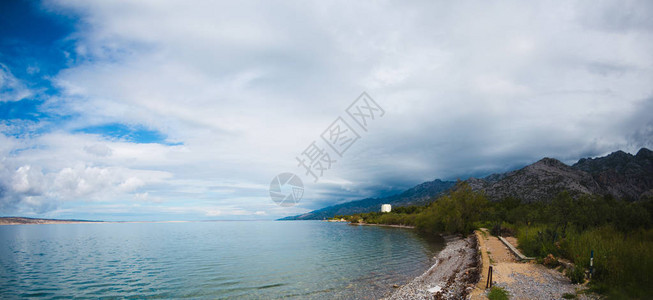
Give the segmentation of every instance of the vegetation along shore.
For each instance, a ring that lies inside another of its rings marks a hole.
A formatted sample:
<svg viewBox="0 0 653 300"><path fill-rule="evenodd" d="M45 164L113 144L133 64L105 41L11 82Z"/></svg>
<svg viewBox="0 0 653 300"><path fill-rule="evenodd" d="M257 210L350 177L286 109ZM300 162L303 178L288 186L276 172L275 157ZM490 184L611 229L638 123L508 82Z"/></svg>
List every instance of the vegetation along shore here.
<svg viewBox="0 0 653 300"><path fill-rule="evenodd" d="M493 251L479 246L478 252L489 252L489 263L481 263L484 275L490 265L496 266L494 281L500 284L492 290L492 295L512 293L516 299L529 296L507 282L521 281L526 282L543 291L565 280L569 286L577 284L576 288L560 288L544 297L595 297L644 299L653 294L653 220L653 200L651 187L653 180L653 163L650 150L642 148L636 157L619 151L602 158L581 160L571 168L552 159L546 159L522 169L484 179L482 184L477 180L460 181L443 195L430 198L428 204L397 207L388 213L372 212L334 216L355 223L411 226L423 234L456 234L469 238L476 229L487 228L481 235L485 241L480 244L495 244ZM523 276L527 264L536 264L566 276L564 280L538 269L528 270L538 274L539 280L530 280ZM530 262L522 262L513 254L507 254L508 260L502 259L501 251L511 252L498 240L499 235L526 256L535 259ZM484 290L480 295L489 296L491 289ZM439 282L430 282L432 288ZM466 269L461 265L458 271ZM544 282L538 287L536 282Z"/></svg>
<svg viewBox="0 0 653 300"><path fill-rule="evenodd" d="M483 193L472 191L469 185L462 183L451 192L435 200L430 205L399 208L389 213L372 212L339 217L354 223L381 224L412 226L424 234L452 234L469 235L473 230L483 227L490 228L489 233L495 236L515 236L519 249L527 256L535 257L537 262L560 270L574 283L583 283L591 275L587 291L614 297L644 298L653 293L653 284L650 277L653 265L653 230L650 217L653 212L653 199L630 202L606 196L584 195L574 199L567 191L546 202L524 203L514 197L495 202L488 201ZM594 254L593 265L590 269L590 255ZM566 267L559 260L569 261Z"/></svg>

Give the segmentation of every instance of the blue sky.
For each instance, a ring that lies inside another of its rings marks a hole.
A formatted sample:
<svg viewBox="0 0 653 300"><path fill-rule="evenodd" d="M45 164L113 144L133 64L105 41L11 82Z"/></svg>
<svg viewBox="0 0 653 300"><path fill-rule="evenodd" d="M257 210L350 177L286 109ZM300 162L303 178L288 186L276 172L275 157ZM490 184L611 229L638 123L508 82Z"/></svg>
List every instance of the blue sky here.
<svg viewBox="0 0 653 300"><path fill-rule="evenodd" d="M471 1L466 3L381 1L372 3L328 2L228 2L198 1L186 6L175 1L3 1L0 5L0 215L123 220L274 219L345 201L394 193L427 180L466 178L510 170L549 156L570 163L581 157L603 155L619 149L635 153L641 147L652 148L653 135L653 7L649 1L574 1L539 3ZM296 157L330 125L364 90L386 111L316 184L297 167ZM294 207L278 207L269 197L268 190L272 177L285 171L301 175L306 187L302 201Z"/></svg>

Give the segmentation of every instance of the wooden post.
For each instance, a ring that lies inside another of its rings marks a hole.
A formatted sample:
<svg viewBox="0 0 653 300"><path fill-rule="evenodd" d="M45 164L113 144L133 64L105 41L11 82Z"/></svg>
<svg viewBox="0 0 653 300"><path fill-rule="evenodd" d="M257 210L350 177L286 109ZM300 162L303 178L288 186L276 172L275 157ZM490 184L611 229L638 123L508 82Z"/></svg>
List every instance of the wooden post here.
<svg viewBox="0 0 653 300"><path fill-rule="evenodd" d="M492 270L493 272L492 266L489 266L488 277L486 284L486 289L492 286Z"/></svg>
<svg viewBox="0 0 653 300"><path fill-rule="evenodd" d="M594 252L592 249L591 251L590 263L589 274L589 279L593 278L592 277L593 271L593 260Z"/></svg>

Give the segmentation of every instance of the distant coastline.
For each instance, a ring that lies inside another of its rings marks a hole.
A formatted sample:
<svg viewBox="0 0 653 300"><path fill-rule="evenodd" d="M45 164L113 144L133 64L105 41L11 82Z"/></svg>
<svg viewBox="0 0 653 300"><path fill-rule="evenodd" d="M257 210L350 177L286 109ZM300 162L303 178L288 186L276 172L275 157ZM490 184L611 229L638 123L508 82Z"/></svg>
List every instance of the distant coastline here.
<svg viewBox="0 0 653 300"><path fill-rule="evenodd" d="M86 223L104 223L104 221L90 220L66 219L45 219L39 218L17 217L0 217L0 225L19 225L42 224L63 224Z"/></svg>
<svg viewBox="0 0 653 300"><path fill-rule="evenodd" d="M18 217L0 217L0 225L33 225L56 224L67 224L90 223L100 223L104 224L119 223L181 223L204 222L235 222L258 221L274 221L272 220L173 220L151 221L114 221L92 220L68 219L50 219L40 218Z"/></svg>

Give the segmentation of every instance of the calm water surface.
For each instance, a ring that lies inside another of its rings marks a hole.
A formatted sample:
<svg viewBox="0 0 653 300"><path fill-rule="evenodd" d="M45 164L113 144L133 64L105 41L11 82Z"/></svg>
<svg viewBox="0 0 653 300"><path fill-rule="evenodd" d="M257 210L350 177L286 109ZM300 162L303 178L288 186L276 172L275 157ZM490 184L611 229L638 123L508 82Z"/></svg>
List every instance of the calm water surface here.
<svg viewBox="0 0 653 300"><path fill-rule="evenodd" d="M427 240L410 230L404 229L369 226L355 226L317 221L253 221L248 222L142 223L27 225L0 226L0 299L29 298L57 299L62 298L220 298L258 298L375 299L391 293L393 284L403 284L430 267L432 257L445 245L441 240Z"/></svg>

